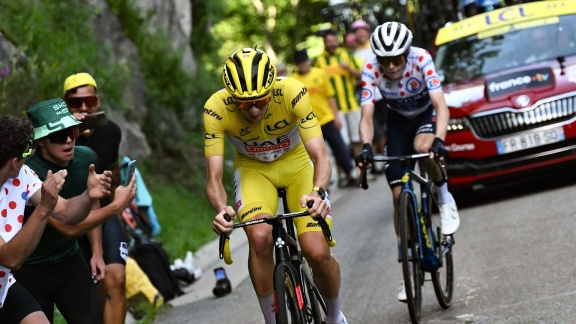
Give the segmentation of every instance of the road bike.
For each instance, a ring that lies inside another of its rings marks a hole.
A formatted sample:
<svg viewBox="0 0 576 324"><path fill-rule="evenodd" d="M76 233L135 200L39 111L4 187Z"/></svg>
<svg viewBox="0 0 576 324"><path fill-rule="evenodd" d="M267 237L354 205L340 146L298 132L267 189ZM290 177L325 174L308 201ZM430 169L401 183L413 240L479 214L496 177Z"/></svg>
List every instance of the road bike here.
<svg viewBox="0 0 576 324"><path fill-rule="evenodd" d="M285 189L279 188L278 195L282 202L284 213L234 224L234 228L249 226L264 223L272 225L272 234L275 247L274 257L275 263L273 278L276 320L278 324L292 323L321 324L327 312L325 304L313 280L312 271L302 253L299 247L293 218L310 215L307 211L292 213L288 212L286 193ZM228 265L232 263L229 244L229 236L221 233L219 246L220 256ZM329 226L321 216L316 219L321 228L326 240L331 248L336 243L332 236ZM313 201L308 201L308 208L312 207ZM225 214L225 218L229 221L230 217Z"/></svg>
<svg viewBox="0 0 576 324"><path fill-rule="evenodd" d="M399 260L402 264L403 274L409 312L412 323L419 323L421 316L422 292L426 272L430 273L436 297L441 307L445 309L451 307L453 294L454 278L452 248L455 243L454 235L442 235L441 232L438 202L435 191L435 187L422 166L418 163L418 172L413 169L415 162L420 159L429 158L429 152L404 156L375 156L371 162L364 159L361 171L361 185L364 190L368 189L366 178L367 164L373 162L381 162L400 161L402 168L402 187L400 195L398 210ZM446 177L443 161L434 159ZM419 196L416 192L414 183L418 185L420 189Z"/></svg>

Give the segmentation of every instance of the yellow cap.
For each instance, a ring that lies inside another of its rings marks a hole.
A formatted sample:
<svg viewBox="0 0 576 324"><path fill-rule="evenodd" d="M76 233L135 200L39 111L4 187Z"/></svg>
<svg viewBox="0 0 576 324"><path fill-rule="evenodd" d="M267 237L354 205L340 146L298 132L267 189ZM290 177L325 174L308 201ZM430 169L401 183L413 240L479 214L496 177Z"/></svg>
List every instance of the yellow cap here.
<svg viewBox="0 0 576 324"><path fill-rule="evenodd" d="M92 86L96 89L97 89L97 85L95 80L94 79L90 74L83 72L81 73L73 74L66 79L64 83L63 95L64 95L70 90L81 86L88 85Z"/></svg>

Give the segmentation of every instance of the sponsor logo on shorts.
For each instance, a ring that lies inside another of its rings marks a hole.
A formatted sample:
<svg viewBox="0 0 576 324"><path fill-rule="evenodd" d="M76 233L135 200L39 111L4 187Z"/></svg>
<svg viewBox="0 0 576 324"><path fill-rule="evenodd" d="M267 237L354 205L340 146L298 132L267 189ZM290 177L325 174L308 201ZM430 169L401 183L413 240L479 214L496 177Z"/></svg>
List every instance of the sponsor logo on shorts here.
<svg viewBox="0 0 576 324"><path fill-rule="evenodd" d="M128 246L126 242L121 242L119 247L120 255L126 262L128 255Z"/></svg>
<svg viewBox="0 0 576 324"><path fill-rule="evenodd" d="M261 206L256 206L258 207L254 207L249 210L241 215L240 218L241 221L247 216L257 211L263 210Z"/></svg>

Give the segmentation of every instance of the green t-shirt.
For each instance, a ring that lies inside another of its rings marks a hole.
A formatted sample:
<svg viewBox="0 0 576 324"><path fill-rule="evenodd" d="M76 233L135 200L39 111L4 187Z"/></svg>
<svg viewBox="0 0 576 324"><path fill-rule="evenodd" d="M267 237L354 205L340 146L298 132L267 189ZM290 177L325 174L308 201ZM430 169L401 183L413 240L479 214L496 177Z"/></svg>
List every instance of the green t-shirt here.
<svg viewBox="0 0 576 324"><path fill-rule="evenodd" d="M87 182L90 164L94 164L98 169L98 158L96 154L92 149L82 146L76 146L74 149L74 156L71 162L66 168L62 168L43 158L39 151L25 162L38 176L44 182L49 169L54 173L62 169L66 169L69 173L66 177L64 185L60 192L60 196L67 199L80 195L87 189ZM24 264L42 264L57 263L80 251L76 238L68 238L49 225L47 225L44 231L37 247ZM26 222L34 209L33 205L25 209L24 222Z"/></svg>

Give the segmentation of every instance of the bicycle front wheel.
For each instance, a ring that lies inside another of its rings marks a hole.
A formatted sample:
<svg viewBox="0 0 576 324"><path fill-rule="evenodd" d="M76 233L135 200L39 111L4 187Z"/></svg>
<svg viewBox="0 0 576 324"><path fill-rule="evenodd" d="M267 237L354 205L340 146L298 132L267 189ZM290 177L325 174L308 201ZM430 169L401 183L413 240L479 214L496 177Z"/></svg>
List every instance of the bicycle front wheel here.
<svg viewBox="0 0 576 324"><path fill-rule="evenodd" d="M276 307L276 323L281 324L288 324L292 323L297 324L305 323L303 313L303 302L301 292L301 288L296 276L296 271L291 264L280 264L275 267L274 274L274 286Z"/></svg>
<svg viewBox="0 0 576 324"><path fill-rule="evenodd" d="M423 276L420 263L419 254L418 233L416 225L416 218L418 214L413 203L412 195L408 192L402 192L400 197L398 213L399 223L400 249L402 260L402 267L408 307L409 312L412 323L419 323L421 315L422 292Z"/></svg>
<svg viewBox="0 0 576 324"><path fill-rule="evenodd" d="M326 307L324 302L318 290L313 281L312 271L305 259L304 258L301 266L302 284L302 294L304 301L305 306L304 311L305 323L310 324L322 324L322 311L326 312Z"/></svg>
<svg viewBox="0 0 576 324"><path fill-rule="evenodd" d="M432 229L436 231L435 235L436 245L436 254L441 260L441 267L436 271L431 273L432 280L436 297L442 308L446 309L451 307L452 302L454 276L452 250L452 236L443 236L441 233L441 229L439 225L434 225L434 216L433 219L433 225Z"/></svg>

